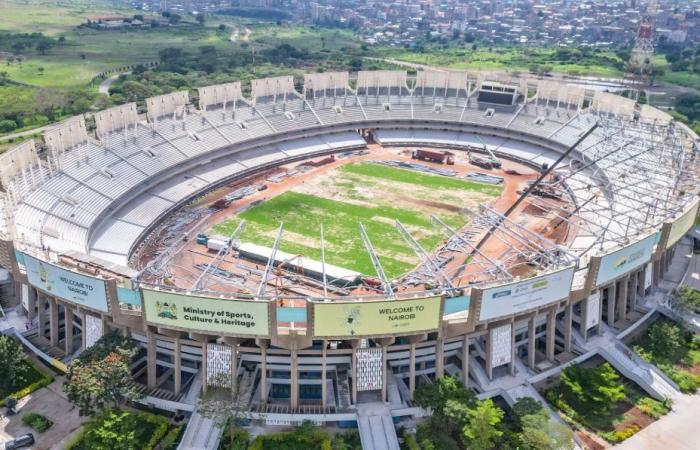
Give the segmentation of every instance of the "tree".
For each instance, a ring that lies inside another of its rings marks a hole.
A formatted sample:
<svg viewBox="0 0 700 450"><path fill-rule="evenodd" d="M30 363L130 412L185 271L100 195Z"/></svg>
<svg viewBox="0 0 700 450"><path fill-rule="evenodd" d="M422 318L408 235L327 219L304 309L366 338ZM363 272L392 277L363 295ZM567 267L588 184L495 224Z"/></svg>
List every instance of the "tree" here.
<svg viewBox="0 0 700 450"><path fill-rule="evenodd" d="M683 286L678 292L677 299L681 306L693 312L697 312L700 311L700 291L699 291L688 286Z"/></svg>
<svg viewBox="0 0 700 450"><path fill-rule="evenodd" d="M584 367L578 364L568 367L561 372L561 390L568 403L584 415L594 415L608 412L611 406L625 398L624 386L619 376L608 362L596 367Z"/></svg>
<svg viewBox="0 0 700 450"><path fill-rule="evenodd" d="M672 364L678 361L684 357L687 351L687 345L684 330L677 324L666 321L661 321L653 324L648 330L646 339L648 343L646 347L648 352L650 353L654 360L666 362Z"/></svg>
<svg viewBox="0 0 700 450"><path fill-rule="evenodd" d="M542 409L540 412L526 415L521 418L522 428L518 436L521 445L518 447L522 450L573 450L574 447L573 434L567 427L559 423L550 420L546 410Z"/></svg>
<svg viewBox="0 0 700 450"><path fill-rule="evenodd" d="M0 365L0 385L3 391L9 390L14 384L16 380L15 379L18 368L24 360L25 356L20 345L18 343L8 336L0 335L0 361L2 362Z"/></svg>
<svg viewBox="0 0 700 450"><path fill-rule="evenodd" d="M46 40L41 40L36 46L37 51L39 51L41 55L46 55L53 45L50 41Z"/></svg>
<svg viewBox="0 0 700 450"><path fill-rule="evenodd" d="M201 14L197 14L196 19L197 21L200 26L204 26L206 20L204 15L200 13Z"/></svg>
<svg viewBox="0 0 700 450"><path fill-rule="evenodd" d="M127 401L133 401L138 399L139 395L131 383L131 375L130 362L137 351L133 344L118 335L110 334L100 339L93 348L87 350L78 358L73 361L66 376L63 388L69 400L78 406L80 415L91 415L98 411L104 411L111 408L118 409Z"/></svg>
<svg viewBox="0 0 700 450"><path fill-rule="evenodd" d="M503 411L495 405L491 399L487 399L476 403L475 407L467 409L467 421L462 430L467 446L471 450L488 450L494 448L496 439L504 433L498 428L504 415Z"/></svg>
<svg viewBox="0 0 700 450"><path fill-rule="evenodd" d="M414 401L418 406L431 409L436 416L444 415L447 413L446 409L453 408L461 404L468 406L474 403L475 399L473 393L465 389L464 385L458 379L448 376L439 378L435 383L420 386L415 392L414 397Z"/></svg>

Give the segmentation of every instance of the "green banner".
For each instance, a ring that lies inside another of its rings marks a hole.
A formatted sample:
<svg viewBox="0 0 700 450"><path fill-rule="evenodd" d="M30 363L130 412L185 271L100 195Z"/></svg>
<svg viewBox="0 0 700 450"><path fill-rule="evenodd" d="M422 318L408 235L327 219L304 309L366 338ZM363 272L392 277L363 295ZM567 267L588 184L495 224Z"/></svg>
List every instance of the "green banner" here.
<svg viewBox="0 0 700 450"><path fill-rule="evenodd" d="M387 335L403 335L438 330L441 317L441 297L431 297L416 299L383 301L351 302L326 302L313 304L314 326L314 337L335 337L340 338L367 337Z"/></svg>
<svg viewBox="0 0 700 450"><path fill-rule="evenodd" d="M177 293L142 289L143 309L147 323L159 326L234 336L255 336L266 337L270 335L268 302L226 299L186 295Z"/></svg>

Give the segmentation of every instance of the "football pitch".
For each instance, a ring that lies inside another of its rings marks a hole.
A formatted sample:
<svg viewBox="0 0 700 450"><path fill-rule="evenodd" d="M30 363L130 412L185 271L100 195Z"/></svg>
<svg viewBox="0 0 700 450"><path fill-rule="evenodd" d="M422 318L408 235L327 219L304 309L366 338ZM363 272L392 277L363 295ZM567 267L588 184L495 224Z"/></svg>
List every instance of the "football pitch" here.
<svg viewBox="0 0 700 450"><path fill-rule="evenodd" d="M363 224L388 277L393 279L414 268L420 260L400 235L395 225L397 219L427 251L432 251L445 239L445 235L430 224L430 215L434 214L454 228L460 228L471 220L465 209L475 211L479 204L486 203L500 195L501 187L454 178L432 175L370 163L351 163L332 170L218 224L213 227L212 233L229 236L242 219L248 221L240 241L272 247L280 222L285 223L280 247L281 251L320 260L320 228L323 223L326 262L371 276L375 273L359 232L359 223Z"/></svg>

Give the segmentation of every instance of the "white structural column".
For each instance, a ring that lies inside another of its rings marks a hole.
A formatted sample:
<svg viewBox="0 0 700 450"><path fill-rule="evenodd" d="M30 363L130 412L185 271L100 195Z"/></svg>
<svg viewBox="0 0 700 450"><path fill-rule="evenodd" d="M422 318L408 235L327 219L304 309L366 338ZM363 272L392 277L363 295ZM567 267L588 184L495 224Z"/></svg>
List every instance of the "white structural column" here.
<svg viewBox="0 0 700 450"><path fill-rule="evenodd" d="M79 310L79 312L78 312L81 322L81 351L84 351L87 347L87 340L86 321L87 313L86 315L85 311Z"/></svg>
<svg viewBox="0 0 700 450"><path fill-rule="evenodd" d="M174 392L176 396L180 395L182 386L181 373L182 368L181 365L181 340L179 337L175 337L173 342L174 350Z"/></svg>
<svg viewBox="0 0 700 450"><path fill-rule="evenodd" d="M207 388L207 360L208 356L207 353L208 344L207 339L201 339L201 347L202 359L201 363L200 372L202 386L203 392L207 393L206 392Z"/></svg>
<svg viewBox="0 0 700 450"><path fill-rule="evenodd" d="M45 337L45 324L46 318L45 303L46 305L45 296L40 292L37 297L37 316L38 328L37 332L40 337Z"/></svg>
<svg viewBox="0 0 700 450"><path fill-rule="evenodd" d="M383 345L382 348L382 402L388 402L388 391L387 387L388 381L388 371L389 373L388 365L388 358L387 360L388 352L388 345Z"/></svg>
<svg viewBox="0 0 700 450"><path fill-rule="evenodd" d="M589 322L588 314L589 316L589 304L590 300L588 296L579 302L580 310L579 331L584 341L587 341L588 335L588 330L587 325Z"/></svg>

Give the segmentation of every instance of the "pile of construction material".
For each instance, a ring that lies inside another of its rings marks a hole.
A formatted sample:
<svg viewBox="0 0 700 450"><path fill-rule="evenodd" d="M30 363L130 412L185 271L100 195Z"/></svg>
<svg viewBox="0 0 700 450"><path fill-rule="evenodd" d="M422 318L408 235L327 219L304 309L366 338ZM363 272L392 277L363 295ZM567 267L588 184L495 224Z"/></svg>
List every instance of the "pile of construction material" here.
<svg viewBox="0 0 700 450"><path fill-rule="evenodd" d="M373 163L406 169L413 170L430 174L451 177L456 177L459 173L453 170L433 167L424 164L404 162L405 161L391 160L387 160L385 161L372 161Z"/></svg>
<svg viewBox="0 0 700 450"><path fill-rule="evenodd" d="M497 184L502 184L504 180L503 177L496 176L478 172L470 173L464 177L474 181L485 183L499 185Z"/></svg>
<svg viewBox="0 0 700 450"><path fill-rule="evenodd" d="M254 194L259 191L267 189L267 186L263 184L254 184L239 188L233 191L222 198L218 200L212 204L212 208L218 209L222 209L226 208L233 202Z"/></svg>

